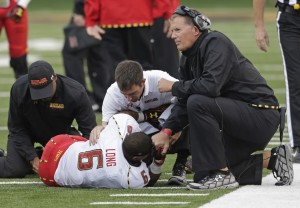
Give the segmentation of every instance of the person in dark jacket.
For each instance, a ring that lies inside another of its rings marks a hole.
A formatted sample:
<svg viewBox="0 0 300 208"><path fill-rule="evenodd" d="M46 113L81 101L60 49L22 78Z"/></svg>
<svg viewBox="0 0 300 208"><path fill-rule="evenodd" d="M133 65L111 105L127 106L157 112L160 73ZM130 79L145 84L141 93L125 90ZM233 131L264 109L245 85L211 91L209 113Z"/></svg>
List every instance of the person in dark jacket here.
<svg viewBox="0 0 300 208"><path fill-rule="evenodd" d="M180 65L180 80L176 82L161 79L158 84L159 90L163 92L171 91L178 99L178 103L174 107L170 116L164 124L162 131L151 137L156 148L163 148L162 153L166 152L169 147L169 136L179 131L189 123L189 130L193 169L195 173L194 182L187 185L188 190L206 190L232 188L248 184L261 184L263 167L272 170L278 180L274 185L290 185L293 180L293 170L291 153L288 145L282 145L275 147L270 151L265 151L261 154L256 152L265 148L278 128L280 120L279 104L272 89L268 86L266 81L248 59L244 57L231 40L222 33L210 30L211 23L209 19L197 11L182 5L176 9L171 19L172 38L183 56Z"/></svg>
<svg viewBox="0 0 300 208"><path fill-rule="evenodd" d="M95 112L101 111L102 101L98 103L95 98L95 94L100 90L101 92L101 87L102 83L95 79L92 75L97 69L98 71L98 66L94 64L96 60L94 54L94 53L98 53L98 48L94 47L98 45L88 47L84 49L79 50L75 50L71 47L74 42L74 37L68 37L65 32L64 46L63 44L62 55L65 73L66 76L71 78L77 81L83 85L86 89L87 93L92 104L92 107ZM73 13L70 21L67 27L84 27L85 23L84 6L84 0L74 0ZM88 77L91 83L91 87L92 91L89 90L86 83L85 68L86 65ZM80 42L78 44L80 44L81 39L75 39ZM78 29L77 33L80 33Z"/></svg>
<svg viewBox="0 0 300 208"><path fill-rule="evenodd" d="M61 75L55 74L51 65L45 61L35 61L29 68L28 75L25 75L16 80L11 89L8 122L8 128L9 132L7 146L7 155L4 157L0 157L0 178L17 178L24 177L33 171L38 173L39 158L34 147L34 143L39 143L44 146L53 137L59 134L79 134L88 139L91 131L96 125L95 115L93 111L87 94L83 86L74 80ZM71 125L75 119L78 126L78 131Z"/></svg>

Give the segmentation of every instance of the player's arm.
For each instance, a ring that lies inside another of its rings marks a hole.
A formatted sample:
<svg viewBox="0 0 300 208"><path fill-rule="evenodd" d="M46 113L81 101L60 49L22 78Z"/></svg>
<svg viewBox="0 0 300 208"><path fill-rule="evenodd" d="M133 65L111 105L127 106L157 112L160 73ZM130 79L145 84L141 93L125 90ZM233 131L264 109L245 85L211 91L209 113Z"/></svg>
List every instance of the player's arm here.
<svg viewBox="0 0 300 208"><path fill-rule="evenodd" d="M147 186L153 186L158 180L162 172L162 166L164 163L166 156L161 154L160 150L154 150L153 157L153 161L148 168L149 168L150 181L148 182Z"/></svg>

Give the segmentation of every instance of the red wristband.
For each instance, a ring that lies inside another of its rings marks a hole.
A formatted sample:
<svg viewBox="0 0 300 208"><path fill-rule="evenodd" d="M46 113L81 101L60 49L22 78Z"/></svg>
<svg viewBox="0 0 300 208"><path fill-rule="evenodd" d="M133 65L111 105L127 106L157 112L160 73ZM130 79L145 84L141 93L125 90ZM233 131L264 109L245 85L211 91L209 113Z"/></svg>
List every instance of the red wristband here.
<svg viewBox="0 0 300 208"><path fill-rule="evenodd" d="M167 128L164 128L160 131L166 134L170 137L172 134L172 130Z"/></svg>

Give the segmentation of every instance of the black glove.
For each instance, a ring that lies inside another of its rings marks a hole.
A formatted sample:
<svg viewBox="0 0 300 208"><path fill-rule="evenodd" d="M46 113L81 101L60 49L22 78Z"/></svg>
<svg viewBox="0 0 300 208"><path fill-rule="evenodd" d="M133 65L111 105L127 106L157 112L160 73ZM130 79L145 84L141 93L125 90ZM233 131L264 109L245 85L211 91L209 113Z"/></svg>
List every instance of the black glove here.
<svg viewBox="0 0 300 208"><path fill-rule="evenodd" d="M166 104L162 105L158 107L153 109L149 109L143 112L144 116L144 120L148 122L156 128L161 129L161 127L159 121L160 120L158 120L161 115L166 109L170 104Z"/></svg>
<svg viewBox="0 0 300 208"><path fill-rule="evenodd" d="M7 15L7 17L11 18L11 19L17 23L20 22L24 11L24 7L23 9L22 7L17 5L18 6L16 6L10 11L9 12Z"/></svg>

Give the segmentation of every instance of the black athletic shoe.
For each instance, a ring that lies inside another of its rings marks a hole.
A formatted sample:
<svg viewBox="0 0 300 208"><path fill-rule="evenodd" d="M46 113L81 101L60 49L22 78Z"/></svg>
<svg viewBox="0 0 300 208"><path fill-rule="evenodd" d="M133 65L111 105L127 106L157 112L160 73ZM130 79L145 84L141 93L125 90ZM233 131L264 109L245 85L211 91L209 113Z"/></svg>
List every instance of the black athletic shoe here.
<svg viewBox="0 0 300 208"><path fill-rule="evenodd" d="M193 190L208 190L227 189L231 189L239 187L239 183L235 180L235 178L233 174L229 172L227 173L223 171L217 171L217 172L209 176L207 176L203 179L201 180L197 183L189 183L187 186L188 189Z"/></svg>
<svg viewBox="0 0 300 208"><path fill-rule="evenodd" d="M293 150L294 150L293 157L293 162L296 163L300 163L300 147L298 146L296 147L294 147Z"/></svg>
<svg viewBox="0 0 300 208"><path fill-rule="evenodd" d="M274 169L272 171L274 176L278 181L274 184L277 186L290 185L293 181L294 173L293 169L292 156L289 146L285 144L286 145L281 145L277 147L273 148L272 148L271 152L272 156L274 155L277 157L276 160Z"/></svg>
<svg viewBox="0 0 300 208"><path fill-rule="evenodd" d="M4 157L5 153L5 152L1 147L0 149L0 157Z"/></svg>
<svg viewBox="0 0 300 208"><path fill-rule="evenodd" d="M170 185L186 185L187 181L186 180L186 176L185 165L180 163L175 163L172 171L172 177L168 180L167 184Z"/></svg>

